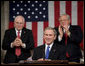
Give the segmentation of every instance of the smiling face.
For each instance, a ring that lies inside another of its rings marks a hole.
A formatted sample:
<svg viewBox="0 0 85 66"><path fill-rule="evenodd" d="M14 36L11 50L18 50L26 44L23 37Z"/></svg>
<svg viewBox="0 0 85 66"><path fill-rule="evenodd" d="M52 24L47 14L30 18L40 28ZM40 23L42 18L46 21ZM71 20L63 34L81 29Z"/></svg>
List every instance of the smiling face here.
<svg viewBox="0 0 85 66"><path fill-rule="evenodd" d="M25 24L24 19L22 16L17 16L15 19L14 23L14 27L18 30L21 30L24 26L24 22Z"/></svg>
<svg viewBox="0 0 85 66"><path fill-rule="evenodd" d="M62 15L59 20L62 27L67 26L70 24L70 20L67 15Z"/></svg>
<svg viewBox="0 0 85 66"><path fill-rule="evenodd" d="M50 45L56 38L56 34L55 36L54 31L49 29L50 30L45 30L44 35L44 39L46 44Z"/></svg>

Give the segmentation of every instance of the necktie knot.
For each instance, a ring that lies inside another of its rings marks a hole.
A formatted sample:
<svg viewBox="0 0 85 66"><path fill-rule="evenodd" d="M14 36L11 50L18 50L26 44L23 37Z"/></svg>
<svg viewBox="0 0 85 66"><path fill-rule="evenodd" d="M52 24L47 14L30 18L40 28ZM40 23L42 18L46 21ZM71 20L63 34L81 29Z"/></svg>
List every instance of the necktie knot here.
<svg viewBox="0 0 85 66"><path fill-rule="evenodd" d="M18 31L18 36L16 37L20 38L20 31Z"/></svg>

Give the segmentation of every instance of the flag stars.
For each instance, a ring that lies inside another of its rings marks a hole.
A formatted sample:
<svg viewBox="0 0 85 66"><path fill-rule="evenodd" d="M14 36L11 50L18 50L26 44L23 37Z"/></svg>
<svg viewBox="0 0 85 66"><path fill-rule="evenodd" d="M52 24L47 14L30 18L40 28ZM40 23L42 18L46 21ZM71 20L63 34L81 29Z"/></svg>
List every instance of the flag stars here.
<svg viewBox="0 0 85 66"><path fill-rule="evenodd" d="M38 3L38 1L35 1L35 3Z"/></svg>
<svg viewBox="0 0 85 66"><path fill-rule="evenodd" d="M32 7L34 7L34 4L32 4Z"/></svg>
<svg viewBox="0 0 85 66"><path fill-rule="evenodd" d="M24 4L25 7L28 5Z"/></svg>
<svg viewBox="0 0 85 66"><path fill-rule="evenodd" d="M21 8L20 11L23 11L23 8Z"/></svg>
<svg viewBox="0 0 85 66"><path fill-rule="evenodd" d="M38 17L39 16L35 16L36 20Z"/></svg>
<svg viewBox="0 0 85 66"><path fill-rule="evenodd" d="M15 11L15 8L13 8L13 11Z"/></svg>
<svg viewBox="0 0 85 66"><path fill-rule="evenodd" d="M43 15L43 19L44 18L47 16Z"/></svg>
<svg viewBox="0 0 85 66"><path fill-rule="evenodd" d="M23 3L23 1L21 1L19 2Z"/></svg>
<svg viewBox="0 0 85 66"><path fill-rule="evenodd" d="M16 13L19 14L19 12Z"/></svg>
<svg viewBox="0 0 85 66"><path fill-rule="evenodd" d="M30 16L27 17L30 18Z"/></svg>
<svg viewBox="0 0 85 66"><path fill-rule="evenodd" d="M24 12L25 16L27 13L28 12Z"/></svg>
<svg viewBox="0 0 85 66"><path fill-rule="evenodd" d="M42 12L39 12L39 14L42 14Z"/></svg>
<svg viewBox="0 0 85 66"><path fill-rule="evenodd" d="M25 17L27 21L33 21L31 20L35 21L40 20L38 21L48 20L48 2L46 1L36 1L38 0L34 1L24 1L20 0L22 1L13 1L15 2L14 4L12 0L11 4L12 2L11 6L12 4L11 8L12 7L10 11L10 12L14 14L11 15L12 20L13 19L15 18L15 15L19 15L20 14L25 16L27 17ZM16 11L16 12L15 13L15 11Z"/></svg>
<svg viewBox="0 0 85 66"><path fill-rule="evenodd" d="M39 8L35 8L35 11L39 10L37 9Z"/></svg>
<svg viewBox="0 0 85 66"><path fill-rule="evenodd" d="M12 2L15 3L15 1Z"/></svg>
<svg viewBox="0 0 85 66"><path fill-rule="evenodd" d="M31 13L34 14L34 12Z"/></svg>
<svg viewBox="0 0 85 66"><path fill-rule="evenodd" d="M43 8L43 10L46 10L46 8Z"/></svg>
<svg viewBox="0 0 85 66"><path fill-rule="evenodd" d="M45 3L47 1L42 1Z"/></svg>
<svg viewBox="0 0 85 66"><path fill-rule="evenodd" d="M15 18L15 16L12 17Z"/></svg>
<svg viewBox="0 0 85 66"><path fill-rule="evenodd" d="M30 8L28 8L28 11L30 11Z"/></svg>
<svg viewBox="0 0 85 66"><path fill-rule="evenodd" d="M19 7L19 4L17 4L17 7Z"/></svg>
<svg viewBox="0 0 85 66"><path fill-rule="evenodd" d="M43 4L39 4L40 8L42 5Z"/></svg>
<svg viewBox="0 0 85 66"><path fill-rule="evenodd" d="M30 3L30 1L27 2Z"/></svg>

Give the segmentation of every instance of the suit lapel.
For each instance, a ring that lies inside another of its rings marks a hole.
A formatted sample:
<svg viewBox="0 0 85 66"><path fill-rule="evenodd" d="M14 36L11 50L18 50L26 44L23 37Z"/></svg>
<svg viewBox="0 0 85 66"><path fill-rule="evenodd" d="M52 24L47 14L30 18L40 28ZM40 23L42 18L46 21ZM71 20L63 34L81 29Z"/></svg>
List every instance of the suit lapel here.
<svg viewBox="0 0 85 66"><path fill-rule="evenodd" d="M12 36L12 37L16 38L16 32L14 27L11 34Z"/></svg>
<svg viewBox="0 0 85 66"><path fill-rule="evenodd" d="M23 39L26 33L25 29L23 27L21 35L21 39Z"/></svg>
<svg viewBox="0 0 85 66"><path fill-rule="evenodd" d="M45 44L44 44L41 49L43 59L44 57L45 59Z"/></svg>
<svg viewBox="0 0 85 66"><path fill-rule="evenodd" d="M53 45L50 52L49 57L50 58L53 56L56 51L56 44L53 44Z"/></svg>
<svg viewBox="0 0 85 66"><path fill-rule="evenodd" d="M72 27L70 24L69 32L70 30L71 32Z"/></svg>

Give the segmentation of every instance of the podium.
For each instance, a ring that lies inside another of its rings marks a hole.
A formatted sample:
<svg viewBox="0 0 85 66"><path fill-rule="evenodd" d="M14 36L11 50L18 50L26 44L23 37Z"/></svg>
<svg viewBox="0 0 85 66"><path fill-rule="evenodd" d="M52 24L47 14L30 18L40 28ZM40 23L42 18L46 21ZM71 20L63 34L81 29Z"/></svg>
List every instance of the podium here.
<svg viewBox="0 0 85 66"><path fill-rule="evenodd" d="M34 60L32 61L23 61L25 62L20 64L20 65L24 64L29 65L27 64L32 65L56 65L59 64L57 65L61 64L59 65L63 64L66 65L64 64L68 64L68 60L51 60L53 61L49 60L51 61L45 61L47 60L41 61Z"/></svg>
<svg viewBox="0 0 85 66"><path fill-rule="evenodd" d="M24 60L24 61L20 63L16 63L4 64L1 65L84 65L82 63L70 62L69 62L66 60L57 60L45 61L47 60L43 61L39 61L35 60L31 61Z"/></svg>

